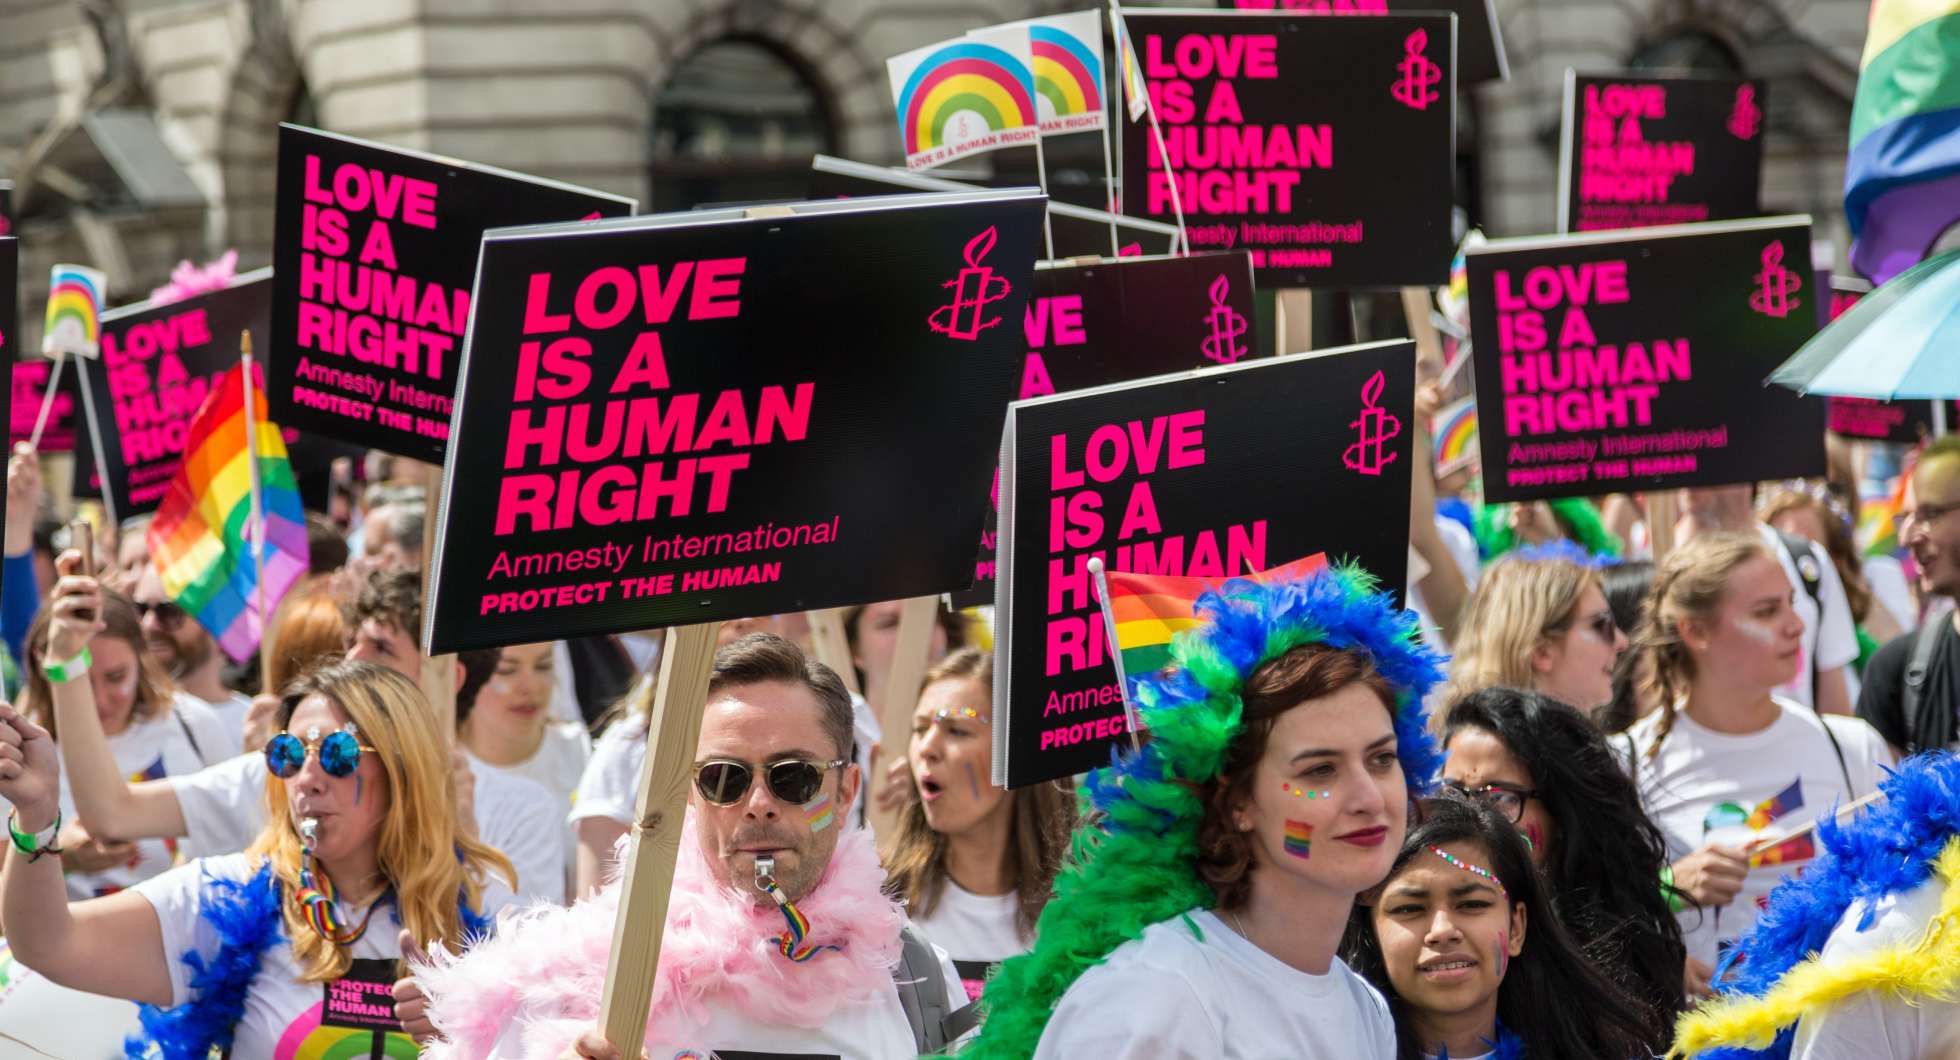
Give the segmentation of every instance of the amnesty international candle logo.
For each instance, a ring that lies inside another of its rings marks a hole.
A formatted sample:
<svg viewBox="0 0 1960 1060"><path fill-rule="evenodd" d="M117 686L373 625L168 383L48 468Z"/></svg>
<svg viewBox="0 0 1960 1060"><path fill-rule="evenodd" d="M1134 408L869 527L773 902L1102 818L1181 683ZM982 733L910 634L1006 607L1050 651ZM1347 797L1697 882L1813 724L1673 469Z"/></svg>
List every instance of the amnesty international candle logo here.
<svg viewBox="0 0 1960 1060"><path fill-rule="evenodd" d="M1755 92L1752 84L1746 82L1738 86L1733 107L1727 125L1730 132L1738 139L1747 140L1753 139L1761 128L1762 112L1755 102Z"/></svg>
<svg viewBox="0 0 1960 1060"><path fill-rule="evenodd" d="M1378 370L1363 386L1361 392L1363 407L1357 420L1350 422L1349 427L1358 429L1358 440L1343 452L1343 465L1364 475L1379 476L1387 465L1395 461L1398 453L1385 451L1385 443L1401 434L1401 421L1378 405L1385 383L1384 374Z"/></svg>
<svg viewBox="0 0 1960 1060"><path fill-rule="evenodd" d="M1208 315L1209 335L1201 345L1201 351L1206 358L1224 364L1233 363L1246 355L1247 349L1236 340L1248 330L1246 318L1226 304L1231 290L1229 277L1221 273L1207 288L1211 306Z"/></svg>
<svg viewBox="0 0 1960 1060"><path fill-rule="evenodd" d="M1442 96L1435 86L1442 80L1442 69L1424 55L1428 44L1428 35L1425 30L1418 28L1405 39L1404 46L1405 54L1398 67L1399 78L1390 90L1397 101L1412 109L1425 110Z"/></svg>
<svg viewBox="0 0 1960 1060"><path fill-rule="evenodd" d="M953 301L934 310L927 321L932 331L965 341L977 340L981 331L1000 324L1001 315L985 316L985 306L1005 298L1013 290L1007 279L996 275L990 266L980 264L995 246L997 235L995 228L990 225L966 244L962 254L967 265L955 277L940 286L954 290Z"/></svg>
<svg viewBox="0 0 1960 1060"><path fill-rule="evenodd" d="M1802 286L1801 278L1793 271L1780 265L1784 254L1781 242L1771 242L1761 252L1762 270L1756 274L1756 288L1749 297L1750 308L1763 315L1778 318L1786 317L1803 303L1795 294Z"/></svg>

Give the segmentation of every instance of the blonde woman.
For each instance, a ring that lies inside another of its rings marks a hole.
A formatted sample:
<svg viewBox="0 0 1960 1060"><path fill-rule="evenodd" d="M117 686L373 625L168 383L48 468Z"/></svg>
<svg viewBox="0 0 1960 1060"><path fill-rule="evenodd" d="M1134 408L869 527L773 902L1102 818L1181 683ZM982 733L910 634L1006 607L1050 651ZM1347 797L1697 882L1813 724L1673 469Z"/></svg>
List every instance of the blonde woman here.
<svg viewBox="0 0 1960 1060"><path fill-rule="evenodd" d="M907 758L914 797L907 802L883 858L889 876L888 889L905 901L910 919L951 957L971 999L977 1000L988 973L1000 961L1026 951L1034 938L1036 921L1051 896L1075 820L1070 791L1052 782L1008 792L991 784L993 655L963 647L927 673L914 715Z"/></svg>
<svg viewBox="0 0 1960 1060"><path fill-rule="evenodd" d="M1775 693L1799 668L1804 627L1782 566L1756 534L1717 533L1697 537L1671 554L1659 569L1635 644L1634 686L1648 713L1623 738L1643 804L1666 838L1670 882L1694 907L1679 912L1687 952L1689 993L1707 993L1710 973L1724 948L1754 924L1760 898L1815 857L1815 840L1797 831L1821 814L1872 792L1892 758L1877 733L1858 718L1824 715Z"/></svg>
<svg viewBox="0 0 1960 1060"><path fill-rule="evenodd" d="M1596 570L1568 559L1510 554L1487 569L1466 606L1455 648L1448 699L1452 701L1489 687L1502 686L1535 691L1590 713L1612 701L1614 666L1628 643L1615 622Z"/></svg>
<svg viewBox="0 0 1960 1060"><path fill-rule="evenodd" d="M414 1048L394 1020L389 988L399 978L402 941L458 947L508 898L509 862L457 827L440 736L416 686L398 675L366 663L340 663L303 677L287 689L265 757L267 826L245 853L196 860L121 893L69 905L55 859L60 763L47 731L8 708L0 708L0 794L16 808L8 823L16 853L0 878L0 912L16 960L56 983L82 991L141 1002L146 1036L166 1056L203 1056L212 1049L240 1057L311 1055L325 1049L395 1056ZM68 659L86 645L101 598L92 579L68 577L57 588L50 656ZM55 683L56 710L93 709L88 682L68 680Z"/></svg>

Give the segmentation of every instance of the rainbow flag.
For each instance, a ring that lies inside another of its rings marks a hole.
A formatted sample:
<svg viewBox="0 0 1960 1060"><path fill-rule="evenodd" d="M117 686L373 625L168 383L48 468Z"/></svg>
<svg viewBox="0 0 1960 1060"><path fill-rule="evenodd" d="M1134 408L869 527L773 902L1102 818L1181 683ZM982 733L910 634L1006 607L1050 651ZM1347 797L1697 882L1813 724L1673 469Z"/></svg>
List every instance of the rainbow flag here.
<svg viewBox="0 0 1960 1060"><path fill-rule="evenodd" d="M41 347L42 353L48 356L64 353L93 358L99 353L99 323L106 287L106 275L98 270L71 264L55 264L52 269Z"/></svg>
<svg viewBox="0 0 1960 1060"><path fill-rule="evenodd" d="M1805 833L1785 840L1772 846L1757 851L1750 855L1748 861L1751 868L1767 865L1786 864L1809 860L1817 856L1813 833Z"/></svg>
<svg viewBox="0 0 1960 1060"><path fill-rule="evenodd" d="M1039 130L1042 136L1099 130L1104 127L1101 19L1094 10L1028 20L1010 25L1024 26L1029 36L1034 97L1039 113Z"/></svg>
<svg viewBox="0 0 1960 1060"><path fill-rule="evenodd" d="M1875 284L1881 284L1923 259L1941 233L1960 219L1960 3L1955 0L1873 0L1854 102L1845 183L1845 213L1853 236L1850 263Z"/></svg>
<svg viewBox="0 0 1960 1060"><path fill-rule="evenodd" d="M1433 420L1431 434L1435 452L1436 474L1448 475L1477 461L1479 456L1478 439L1478 422L1474 398L1466 398L1439 411Z"/></svg>
<svg viewBox="0 0 1960 1060"><path fill-rule="evenodd" d="M1909 481L1910 471L1909 466L1900 475L1890 496L1882 502L1868 502L1861 506L1855 536L1862 549L1862 555L1867 557L1896 556L1903 551L1895 518L1904 511L1904 494Z"/></svg>
<svg viewBox="0 0 1960 1060"><path fill-rule="evenodd" d="M1172 640L1178 632L1200 625L1194 609L1198 597L1234 579L1227 577L1187 576L1130 573L1111 569L1106 572L1110 605L1116 631L1116 646L1122 658L1124 676L1132 678L1159 670L1169 663ZM1261 583L1302 578L1327 566L1324 554L1316 554L1272 569L1240 576Z"/></svg>
<svg viewBox="0 0 1960 1060"><path fill-rule="evenodd" d="M1804 803L1800 777L1782 791L1758 804L1744 822L1751 830L1760 831L1792 811L1803 807Z"/></svg>
<svg viewBox="0 0 1960 1060"><path fill-rule="evenodd" d="M1111 9L1110 17L1117 44L1116 49L1129 118L1133 122L1141 120L1148 111L1149 104L1148 87L1125 23L1119 11Z"/></svg>
<svg viewBox="0 0 1960 1060"><path fill-rule="evenodd" d="M1033 146L1040 135L1029 31L1024 27L994 27L892 57L886 61L909 170L926 169L964 156L1009 146Z"/></svg>
<svg viewBox="0 0 1960 1060"><path fill-rule="evenodd" d="M260 574L254 555L251 522L251 460L246 431L245 383L242 366L234 366L217 382L189 424L182 466L173 478L146 536L168 595L209 630L233 660L244 661L258 648L262 631L259 600ZM302 505L279 427L268 421L263 387L254 385L252 413L263 511L264 609L268 614L288 589L307 573L309 552Z"/></svg>

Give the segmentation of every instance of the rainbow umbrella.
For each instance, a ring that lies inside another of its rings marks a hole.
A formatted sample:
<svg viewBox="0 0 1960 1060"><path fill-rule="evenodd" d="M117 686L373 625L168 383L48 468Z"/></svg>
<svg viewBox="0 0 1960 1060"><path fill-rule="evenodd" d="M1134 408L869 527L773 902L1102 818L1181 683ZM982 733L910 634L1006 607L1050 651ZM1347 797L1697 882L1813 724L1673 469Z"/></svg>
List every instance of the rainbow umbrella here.
<svg viewBox="0 0 1960 1060"><path fill-rule="evenodd" d="M1951 251L1923 261L1880 286L1822 329L1766 380L1800 392L1890 400L1899 398L1960 399L1960 251Z"/></svg>

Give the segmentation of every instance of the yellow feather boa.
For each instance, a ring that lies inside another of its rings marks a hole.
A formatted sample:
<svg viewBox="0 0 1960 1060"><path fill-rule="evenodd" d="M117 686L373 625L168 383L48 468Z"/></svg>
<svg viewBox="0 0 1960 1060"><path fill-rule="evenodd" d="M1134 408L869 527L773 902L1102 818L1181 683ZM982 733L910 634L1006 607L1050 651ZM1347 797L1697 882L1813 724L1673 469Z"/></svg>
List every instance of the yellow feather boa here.
<svg viewBox="0 0 1960 1060"><path fill-rule="evenodd" d="M1910 1004L1953 998L1960 987L1960 836L1948 842L1935 862L1935 873L1946 882L1940 908L1916 943L1888 948L1854 960L1827 966L1815 954L1786 973L1773 989L1761 996L1711 1001L1680 1019L1671 1057L1693 1057L1720 1046L1759 1050L1769 1048L1780 1030L1825 1007L1866 991L1885 991Z"/></svg>

